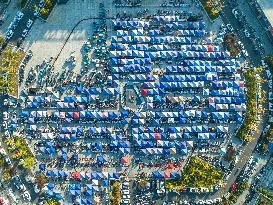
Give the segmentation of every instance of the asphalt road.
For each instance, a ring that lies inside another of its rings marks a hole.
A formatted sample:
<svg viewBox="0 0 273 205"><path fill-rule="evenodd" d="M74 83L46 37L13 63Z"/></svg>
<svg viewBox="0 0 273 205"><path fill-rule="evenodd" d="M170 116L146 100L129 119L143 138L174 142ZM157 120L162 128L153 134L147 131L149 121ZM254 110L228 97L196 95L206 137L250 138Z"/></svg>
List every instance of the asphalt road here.
<svg viewBox="0 0 273 205"><path fill-rule="evenodd" d="M209 198L214 198L222 196L228 192L231 186L236 180L237 177L249 159L252 154L254 150L258 140L267 121L268 121L268 116L266 112L261 119L262 119L258 126L258 131L253 134L254 140L246 144L242 150L242 152L238 162L235 167L234 167L225 187L221 189ZM253 46L248 38L245 37L237 20L232 13L233 8L230 4L226 4L225 8L223 9L223 13L222 18L225 24L231 24L234 28L236 33L240 40L244 45L245 49L249 52L249 58L251 62L255 67L261 65L261 61L263 57L259 55L254 51ZM264 40L263 44L266 46L272 47L272 45L268 45L265 41L269 41L268 36L264 36L263 40ZM262 87L268 94L268 83L262 83ZM263 107L268 108L268 103L267 99L263 106ZM261 75L263 79L267 79L265 72ZM253 15L252 17L256 17L254 12L250 13L247 13L247 15ZM253 25L253 22L248 22ZM266 49L268 50L272 48ZM243 1L247 0L240 0Z"/></svg>

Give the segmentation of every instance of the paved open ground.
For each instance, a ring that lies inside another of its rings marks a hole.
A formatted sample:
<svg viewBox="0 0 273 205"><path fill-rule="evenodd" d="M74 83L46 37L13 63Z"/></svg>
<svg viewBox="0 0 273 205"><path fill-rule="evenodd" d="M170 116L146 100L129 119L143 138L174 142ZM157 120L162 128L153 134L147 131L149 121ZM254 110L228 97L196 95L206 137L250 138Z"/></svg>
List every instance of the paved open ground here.
<svg viewBox="0 0 273 205"><path fill-rule="evenodd" d="M25 74L27 74L29 69L33 66L42 63L43 59L48 59L51 57L55 58L59 53L66 40L68 40L54 65L57 69L63 66L65 60L70 57L71 53L74 53L76 60L76 66L74 70L76 72L80 70L82 56L81 51L83 44L91 35L93 22L98 18L99 5L96 0L70 0L66 5L56 5L46 22L38 19L35 22L29 34L23 43L22 48L27 51L27 50L31 49L35 54L27 65ZM163 8L159 5L164 1L156 1L148 0L144 2L142 7L138 7L126 9L126 13L130 15L147 8L151 14L155 13L159 10L174 11L187 11L189 7L167 7ZM111 19L124 12L124 8L122 8L113 6L112 1L109 5L109 0L103 0L99 2L104 3L107 12L108 24L110 28ZM222 22L220 19L216 20L212 25L203 11L203 15L207 23L207 29L216 32L219 28ZM198 13L202 12L199 6L194 4L192 0L187 0L186 2L192 5L190 8L193 13ZM84 19L89 19L83 21L76 26L79 21ZM72 31L75 26L74 32ZM109 28L109 31L113 30Z"/></svg>

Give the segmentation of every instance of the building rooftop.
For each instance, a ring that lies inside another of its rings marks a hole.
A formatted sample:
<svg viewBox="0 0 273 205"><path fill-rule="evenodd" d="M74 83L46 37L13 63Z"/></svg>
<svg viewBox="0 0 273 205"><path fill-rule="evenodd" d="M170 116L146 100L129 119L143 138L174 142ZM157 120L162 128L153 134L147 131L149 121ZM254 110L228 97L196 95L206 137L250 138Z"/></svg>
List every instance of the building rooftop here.
<svg viewBox="0 0 273 205"><path fill-rule="evenodd" d="M257 1L262 9L269 22L270 22L272 26L273 24L273 1L265 0L257 0Z"/></svg>

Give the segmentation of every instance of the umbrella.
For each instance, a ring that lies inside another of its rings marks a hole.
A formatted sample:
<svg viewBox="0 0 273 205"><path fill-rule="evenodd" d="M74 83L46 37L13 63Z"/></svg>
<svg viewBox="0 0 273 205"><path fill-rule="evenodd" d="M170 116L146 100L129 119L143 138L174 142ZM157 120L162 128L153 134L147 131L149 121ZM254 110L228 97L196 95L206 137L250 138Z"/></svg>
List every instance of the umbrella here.
<svg viewBox="0 0 273 205"><path fill-rule="evenodd" d="M56 194L55 196L58 201L62 200L63 198L60 194Z"/></svg>
<svg viewBox="0 0 273 205"><path fill-rule="evenodd" d="M50 183L48 183L47 188L50 190L54 188L54 184Z"/></svg>
<svg viewBox="0 0 273 205"><path fill-rule="evenodd" d="M39 167L40 170L43 171L45 170L46 166L45 164L40 164Z"/></svg>

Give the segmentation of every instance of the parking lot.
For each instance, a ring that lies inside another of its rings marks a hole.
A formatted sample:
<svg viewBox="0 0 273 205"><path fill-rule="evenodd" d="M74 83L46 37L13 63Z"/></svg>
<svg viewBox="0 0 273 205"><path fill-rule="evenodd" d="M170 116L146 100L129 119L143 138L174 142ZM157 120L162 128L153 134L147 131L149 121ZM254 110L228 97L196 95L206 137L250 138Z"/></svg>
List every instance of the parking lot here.
<svg viewBox="0 0 273 205"><path fill-rule="evenodd" d="M126 59L126 55L135 55L143 58L145 52L126 53L126 46L130 45L128 32L115 29L113 23L107 18L106 23L110 31L106 34L111 36L111 41L106 43L102 40L105 36L101 33L101 39L94 40L94 47L91 41L93 22L97 21L99 5L91 1L70 0L66 5L56 6L47 22L37 20L23 44L25 50L31 50L33 54L26 66L25 73L25 78L30 80L26 87L23 83L21 89L36 87L45 88L39 93L24 92L25 97L18 113L18 119L14 120L12 116L6 118L12 122L6 128L16 130L19 122L21 131L25 132L31 141L30 146L38 152L37 156L41 162L46 163L46 170L35 165L35 170L44 171L54 184L49 193L59 195L69 192L73 200L82 201L75 197L81 194L81 187L85 190L82 195L86 196L92 192L105 193L109 185L108 178L120 179L120 173L135 177L144 173L154 175L157 180L152 181L140 189L136 187L131 189L132 185L129 180L122 181L122 204L150 204L156 200L158 205L164 203L165 188L164 183L164 178L178 177L181 169L185 166L189 155L197 155L214 166L219 167L223 156L219 154L234 142L230 133L234 133L242 120L245 111L244 100L244 86L240 75L237 75L233 85L237 87L240 92L236 110L230 111L226 105L219 105L216 110L215 101L225 101L229 105L234 98L219 97L224 94L215 91L215 97L206 98L207 94L201 93L198 89L187 92L187 88L194 84L183 85L186 89L177 94L184 97L183 101L187 110L184 116L170 110L175 109L177 105L164 106L162 102L172 104L180 102L176 96L166 96L155 89L148 89L130 85L126 88L127 80L143 82L144 77L134 78L123 70L112 71L119 68L113 65L132 63ZM97 56L90 64L94 65L100 75L90 78L88 68L85 75L80 76L86 84L84 90L80 81L69 79L70 74L80 74L82 66L89 64L89 60L86 56L86 50L92 53L96 50L103 57L102 49L105 45L114 47L110 49L112 72L123 73L128 77L121 79L122 83L113 88L105 87L97 89L97 85L104 85L104 79L110 80L114 85L117 75L101 75L102 71L107 71L107 64L99 65L104 60ZM212 71L226 80L212 87L227 87L230 80L229 75L225 73L241 72L239 61L235 61L226 59L226 65L231 68L224 72ZM111 18L118 14L130 15L146 9L133 8L123 14L124 9L110 5L105 2L105 12ZM251 47L254 39L256 44L259 26L251 31L248 25L247 31L239 32L239 37L251 44L246 46L246 51ZM213 25L209 22L206 29L219 38L224 29L229 30L238 29L229 24L219 29L222 21L218 19ZM166 43L166 54L159 51L164 51L163 47L152 45L147 50L151 48L159 52L162 58L173 55L174 61L170 60L168 64L178 63L174 60L180 54L167 51L177 49ZM174 81L169 71L163 74L166 82L156 79L156 83L162 83L167 88L179 85L171 82L184 81L182 76ZM199 46L203 50L217 53L212 55L207 58L226 57L228 53L219 54L222 47ZM154 14L161 8L159 2L145 1L144 8L148 7L149 11L144 12ZM169 194L169 198L193 200L197 198L205 200L209 194L202 194L197 197L187 193L184 198L182 193L180 198L173 194ZM142 98L143 105L128 103L128 99L124 100L122 92L127 89L125 98L135 97L131 100ZM191 124L180 129L176 127L168 129L171 124L182 123L177 121L178 116L187 120L181 124ZM238 163L243 165L252 150L245 148L243 156ZM69 143L60 149L61 145L58 140L80 140L75 143ZM68 174L72 180L61 184L56 178L60 179ZM153 114L152 109L167 109L171 112ZM201 107L210 112L210 118L201 112L194 112ZM62 155L55 159L44 157L54 155L57 149ZM134 112L119 112L124 107L124 103ZM231 15L244 16L239 11L233 11ZM191 54L185 46L186 58L191 58ZM120 140L126 140L127 135L135 137L129 142ZM206 82L205 87L201 84L197 86L211 89L210 84ZM197 67L202 66L194 59L188 66L197 63ZM138 31L140 36L139 41L143 41L143 31ZM49 98L54 100L54 105L49 108ZM165 130L158 124L168 122ZM145 95L155 94L159 96L152 99ZM266 37L259 43L258 48L264 47L261 42L266 42ZM90 18L80 23L76 28L75 24L85 18ZM140 64L150 64L149 58L146 62L137 61ZM252 22L251 18L245 15L246 22ZM229 110L230 112L217 113L221 109ZM188 10L187 6L173 10ZM149 118L164 118L153 122ZM168 148L163 158L163 146ZM236 174L229 168L232 179ZM100 135L107 135L108 139L101 139ZM65 172L60 164L67 164ZM84 183L92 178L92 185ZM98 183L102 184L103 190L98 189ZM32 73L37 67L37 77ZM121 122L124 126L117 125L116 120ZM236 142L235 147L239 149L241 145ZM207 67L211 66L208 61L204 61ZM265 53L271 52L269 48L265 48ZM144 82L146 86L157 85ZM198 11L198 7L193 6L193 11ZM215 76L210 76L206 81L210 81ZM83 183L76 183L75 180L83 180ZM158 130L153 129L153 126L160 126ZM135 61L131 69L141 69L134 66ZM108 125L103 118L109 118ZM124 45L117 44L122 39ZM198 78L199 74L188 78ZM91 93L99 97L89 97ZM45 122L52 127L44 127ZM123 157L115 157L118 152ZM194 32L185 35L194 36ZM119 129L111 130L115 125ZM257 51L250 51L252 56ZM53 74L57 76L54 83ZM206 97L198 98L197 94ZM81 143L85 139L89 143ZM204 120L196 119L203 116ZM223 62L219 67L225 67ZM156 107L151 107L151 101ZM51 66L53 60L55 68ZM28 78L32 74L34 79ZM100 108L105 111L99 113ZM191 126L197 122L198 126ZM90 166L94 167L90 173ZM192 42L187 38L189 45ZM98 45L98 40L103 45ZM67 77L62 77L61 72ZM54 86L54 91L49 88ZM204 123L209 125L198 125ZM131 134L126 132L132 130ZM133 147L130 152L131 143ZM102 101L97 103L98 99Z"/></svg>

